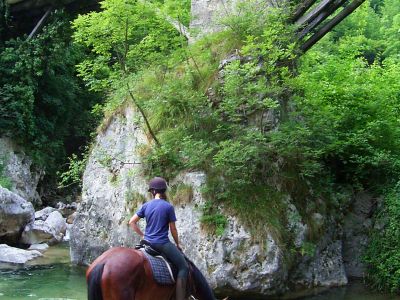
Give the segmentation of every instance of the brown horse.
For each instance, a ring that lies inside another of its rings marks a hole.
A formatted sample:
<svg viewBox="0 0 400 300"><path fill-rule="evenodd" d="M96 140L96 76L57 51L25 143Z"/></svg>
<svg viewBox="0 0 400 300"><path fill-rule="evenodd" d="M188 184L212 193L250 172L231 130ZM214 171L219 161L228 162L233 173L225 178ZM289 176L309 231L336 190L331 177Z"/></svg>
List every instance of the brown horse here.
<svg viewBox="0 0 400 300"><path fill-rule="evenodd" d="M87 270L86 275L88 286L88 300L170 300L174 299L175 285L162 286L157 284L154 280L150 264L143 252L138 250L127 248L113 248L106 251L91 264ZM194 287L191 295L196 299L201 300L216 300L211 289L203 275L193 263L189 261L190 267L190 277Z"/></svg>

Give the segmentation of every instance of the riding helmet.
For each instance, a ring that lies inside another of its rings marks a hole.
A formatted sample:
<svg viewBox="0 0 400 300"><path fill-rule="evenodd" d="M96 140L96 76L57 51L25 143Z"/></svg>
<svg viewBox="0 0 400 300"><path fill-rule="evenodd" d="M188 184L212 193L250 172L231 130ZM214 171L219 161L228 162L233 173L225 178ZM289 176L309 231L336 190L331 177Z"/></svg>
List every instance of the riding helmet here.
<svg viewBox="0 0 400 300"><path fill-rule="evenodd" d="M149 187L148 191L152 190L150 189L159 190L166 190L167 188L167 183L165 179L161 177L155 177L149 181Z"/></svg>

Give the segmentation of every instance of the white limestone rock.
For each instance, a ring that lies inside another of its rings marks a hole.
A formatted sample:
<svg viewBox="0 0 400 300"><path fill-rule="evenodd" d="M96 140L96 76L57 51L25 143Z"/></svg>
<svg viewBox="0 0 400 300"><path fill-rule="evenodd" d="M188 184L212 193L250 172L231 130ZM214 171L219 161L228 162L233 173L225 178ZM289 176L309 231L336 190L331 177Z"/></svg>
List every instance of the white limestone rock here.
<svg viewBox="0 0 400 300"><path fill-rule="evenodd" d="M33 250L25 250L8 246L4 244L0 244L0 263L22 264L24 264L28 261L29 261L38 257L41 257L42 255L39 251Z"/></svg>
<svg viewBox="0 0 400 300"><path fill-rule="evenodd" d="M55 211L56 211L56 209L52 207L47 207L43 209L35 212L35 220L40 220L44 221L48 218L49 214Z"/></svg>
<svg viewBox="0 0 400 300"><path fill-rule="evenodd" d="M27 250L36 250L42 252L46 251L49 247L49 245L45 243L40 243L42 244L34 244L30 246Z"/></svg>
<svg viewBox="0 0 400 300"><path fill-rule="evenodd" d="M191 17L190 28L192 33L190 42L193 42L205 35L223 30L226 26L226 19L235 16L240 16L242 12L241 8L237 9L241 2L248 3L251 1L235 0L191 0ZM269 7L278 6L287 0L254 0L250 3L253 7L254 13L258 15L261 22L265 18L265 15L268 14Z"/></svg>
<svg viewBox="0 0 400 300"><path fill-rule="evenodd" d="M40 197L37 191L37 186L39 181L43 174L43 170L39 170L33 165L33 161L24 153L23 149L15 144L11 139L4 137L0 137L0 158L5 166L5 174L10 180L12 186L10 190L26 200L35 204L40 205L41 201Z"/></svg>
<svg viewBox="0 0 400 300"><path fill-rule="evenodd" d="M45 243L54 244L58 243L62 241L66 231L66 221L58 211L53 211L48 217L45 221L37 220L33 223L26 226L22 234L21 241L22 243L30 245L33 244Z"/></svg>
<svg viewBox="0 0 400 300"><path fill-rule="evenodd" d="M12 244L16 244L19 240L22 231L26 225L34 220L34 209L32 204L16 194L6 189L0 187L0 242Z"/></svg>
<svg viewBox="0 0 400 300"><path fill-rule="evenodd" d="M138 115L132 107L127 107L123 112L113 117L108 126L98 135L83 176L82 201L79 206L73 224L70 241L72 262L86 264L92 260L110 247L115 246L122 246L133 247L140 240L128 225L129 219L145 198L147 187L147 181L139 175L141 171L139 166L140 162L139 147L148 144L148 139L140 126Z"/></svg>

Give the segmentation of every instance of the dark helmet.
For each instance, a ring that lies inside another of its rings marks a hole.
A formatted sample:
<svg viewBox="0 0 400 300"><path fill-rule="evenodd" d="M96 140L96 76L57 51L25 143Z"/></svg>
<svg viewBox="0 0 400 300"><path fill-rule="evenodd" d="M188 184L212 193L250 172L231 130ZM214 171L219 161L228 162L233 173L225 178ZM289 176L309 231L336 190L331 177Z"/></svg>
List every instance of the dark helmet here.
<svg viewBox="0 0 400 300"><path fill-rule="evenodd" d="M158 190L164 190L164 192L167 188L167 183L165 179L161 177L154 177L154 178L150 180L149 185L149 192L151 189Z"/></svg>

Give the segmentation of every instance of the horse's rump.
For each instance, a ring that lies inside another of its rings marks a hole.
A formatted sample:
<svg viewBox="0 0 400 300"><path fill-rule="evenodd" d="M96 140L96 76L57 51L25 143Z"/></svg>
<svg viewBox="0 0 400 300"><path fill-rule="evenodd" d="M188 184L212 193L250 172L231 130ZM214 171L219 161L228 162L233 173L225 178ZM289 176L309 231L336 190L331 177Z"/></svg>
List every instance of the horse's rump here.
<svg viewBox="0 0 400 300"><path fill-rule="evenodd" d="M86 274L88 285L88 300L105 300L109 299L130 300L138 299L143 300L169 300L173 294L174 286L160 286L153 280L153 276L149 262L145 258L144 254L137 250L128 248L111 248L98 257L90 266ZM94 290L97 286L101 288L100 295L101 299ZM101 264L103 266L102 273L99 272Z"/></svg>

